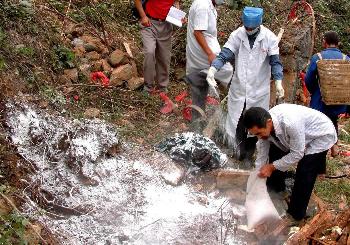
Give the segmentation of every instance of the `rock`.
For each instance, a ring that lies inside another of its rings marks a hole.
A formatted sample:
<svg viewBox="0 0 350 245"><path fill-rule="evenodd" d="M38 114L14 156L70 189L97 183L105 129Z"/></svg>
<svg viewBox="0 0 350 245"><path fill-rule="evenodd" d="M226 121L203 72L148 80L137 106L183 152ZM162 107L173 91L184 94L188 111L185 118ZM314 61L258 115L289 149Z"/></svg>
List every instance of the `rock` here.
<svg viewBox="0 0 350 245"><path fill-rule="evenodd" d="M8 215L10 212L11 214L12 208L7 202L5 199L1 198L0 201L0 215ZM12 201L10 197L8 197L8 198Z"/></svg>
<svg viewBox="0 0 350 245"><path fill-rule="evenodd" d="M230 200L234 200L236 204L237 203L244 203L244 202L246 198L246 192L239 188L234 187L234 188L227 189L225 192L225 194Z"/></svg>
<svg viewBox="0 0 350 245"><path fill-rule="evenodd" d="M73 38L78 37L83 35L84 31L84 26L80 24L68 24L67 28L65 28L66 31L65 32L66 34L70 34Z"/></svg>
<svg viewBox="0 0 350 245"><path fill-rule="evenodd" d="M136 63L133 59L130 63L132 66L133 74L136 76L138 76L137 64Z"/></svg>
<svg viewBox="0 0 350 245"><path fill-rule="evenodd" d="M132 68L130 64L126 64L126 65L121 66L113 70L110 79L110 85L113 86L119 86L123 84L123 81L127 81L132 78Z"/></svg>
<svg viewBox="0 0 350 245"><path fill-rule="evenodd" d="M98 52L99 50L98 46L97 48L96 45L93 43L86 43L88 44L84 44L84 49L85 47L86 52L90 52L94 51Z"/></svg>
<svg viewBox="0 0 350 245"><path fill-rule="evenodd" d="M91 67L91 71L94 72L99 71L103 71L103 67L102 60L97 60L99 61L94 62Z"/></svg>
<svg viewBox="0 0 350 245"><path fill-rule="evenodd" d="M219 170L217 174L216 180L217 188L222 189L226 189L236 187L241 189L245 189L250 172L249 171L237 170Z"/></svg>
<svg viewBox="0 0 350 245"><path fill-rule="evenodd" d="M101 62L102 60L102 67L103 71L108 72L106 73L110 73L112 70L112 68L106 59L102 59Z"/></svg>
<svg viewBox="0 0 350 245"><path fill-rule="evenodd" d="M87 77L91 76L90 75L91 69L90 71L91 65L87 64L83 64L79 66L79 69L82 74Z"/></svg>
<svg viewBox="0 0 350 245"><path fill-rule="evenodd" d="M128 62L127 54L122 51L117 49L118 50L113 51L110 55L108 61L112 67L117 67L119 65L127 64Z"/></svg>
<svg viewBox="0 0 350 245"><path fill-rule="evenodd" d="M84 57L84 56L86 52L85 48L81 45L79 46L74 47L73 51L77 57Z"/></svg>
<svg viewBox="0 0 350 245"><path fill-rule="evenodd" d="M172 161L166 161L163 166L163 168L161 171L161 176L165 181L168 184L174 186L178 186L182 180L185 174L185 169Z"/></svg>
<svg viewBox="0 0 350 245"><path fill-rule="evenodd" d="M73 82L77 82L78 80L78 69L74 68L75 69L68 69L64 70L64 76L66 76L69 80Z"/></svg>
<svg viewBox="0 0 350 245"><path fill-rule="evenodd" d="M135 90L142 86L144 83L144 78L137 77L135 78L136 77L132 78L129 81L128 79L127 86L130 90Z"/></svg>
<svg viewBox="0 0 350 245"><path fill-rule="evenodd" d="M79 38L74 38L71 43L74 47L81 46L85 45L84 44L84 41Z"/></svg>
<svg viewBox="0 0 350 245"><path fill-rule="evenodd" d="M80 38L84 41L84 47L87 51L88 49L91 50L87 52L90 52L95 51L99 53L105 48L105 47L100 40L100 39L93 37L89 35L85 35Z"/></svg>
<svg viewBox="0 0 350 245"><path fill-rule="evenodd" d="M89 60L91 61L98 60L101 58L99 53L95 52L97 51L94 51L86 53L85 57Z"/></svg>
<svg viewBox="0 0 350 245"><path fill-rule="evenodd" d="M91 118L89 119L99 117L100 113L100 110L96 108L87 108L89 109L85 110L84 115L87 118Z"/></svg>

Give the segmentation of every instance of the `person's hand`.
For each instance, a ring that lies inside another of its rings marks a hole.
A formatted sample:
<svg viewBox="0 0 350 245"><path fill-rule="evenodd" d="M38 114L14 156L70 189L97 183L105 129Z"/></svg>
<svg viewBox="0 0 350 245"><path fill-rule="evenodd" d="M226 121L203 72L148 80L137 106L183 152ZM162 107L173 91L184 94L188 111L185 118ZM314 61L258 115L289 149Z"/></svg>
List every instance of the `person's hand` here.
<svg viewBox="0 0 350 245"><path fill-rule="evenodd" d="M140 24L146 27L150 27L151 25L151 23L148 17L146 16L144 17L142 17L140 21L142 23Z"/></svg>
<svg viewBox="0 0 350 245"><path fill-rule="evenodd" d="M282 80L277 80L275 81L276 91L276 96L278 99L284 97L284 90L282 86Z"/></svg>
<svg viewBox="0 0 350 245"><path fill-rule="evenodd" d="M260 169L258 176L262 178L265 178L270 177L272 173L275 169L274 165L272 164L267 164L263 166Z"/></svg>
<svg viewBox="0 0 350 245"><path fill-rule="evenodd" d="M211 52L208 56L209 65L210 64L216 59L216 54L215 54Z"/></svg>
<svg viewBox="0 0 350 245"><path fill-rule="evenodd" d="M217 73L217 69L216 68L211 66L208 71L206 79L209 85L209 86L216 87L217 85L216 81L215 80L215 76L214 78L216 71Z"/></svg>

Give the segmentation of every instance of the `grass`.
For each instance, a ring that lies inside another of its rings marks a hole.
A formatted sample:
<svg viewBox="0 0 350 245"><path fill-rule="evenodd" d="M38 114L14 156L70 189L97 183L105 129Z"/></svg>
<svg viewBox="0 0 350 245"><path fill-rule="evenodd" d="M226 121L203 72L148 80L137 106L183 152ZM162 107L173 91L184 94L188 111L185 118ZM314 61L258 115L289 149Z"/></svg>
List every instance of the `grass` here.
<svg viewBox="0 0 350 245"><path fill-rule="evenodd" d="M340 179L332 179L318 180L315 185L315 191L316 195L320 197L323 200L332 205L336 205L340 203L342 196L345 196L347 204L350 204L350 182L348 178L342 178ZM335 176L343 174L344 170L344 164L341 160L334 158L330 159L327 159L327 175L331 176Z"/></svg>
<svg viewBox="0 0 350 245"><path fill-rule="evenodd" d="M350 189L350 183L348 179L325 179L327 180L318 181L316 182L315 189L316 195L320 197L320 198L328 203L335 205L339 204L342 196L345 196L347 200L346 200L348 205L349 205Z"/></svg>

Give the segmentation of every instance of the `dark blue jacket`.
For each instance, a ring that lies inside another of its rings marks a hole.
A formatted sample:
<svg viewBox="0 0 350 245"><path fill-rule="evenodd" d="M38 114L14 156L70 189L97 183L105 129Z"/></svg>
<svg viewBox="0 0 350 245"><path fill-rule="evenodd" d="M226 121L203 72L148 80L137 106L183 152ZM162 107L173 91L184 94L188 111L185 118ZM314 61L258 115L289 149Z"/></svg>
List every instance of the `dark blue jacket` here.
<svg viewBox="0 0 350 245"><path fill-rule="evenodd" d="M311 95L310 107L317 110L322 112L330 117L334 117L346 111L346 105L325 105L321 98L321 94L319 84L319 80L317 68L317 61L320 60L317 54L312 56L308 70L306 74L305 80L306 86ZM343 59L343 54L339 49L335 48L328 48L321 51L322 59ZM349 56L345 58L349 61Z"/></svg>

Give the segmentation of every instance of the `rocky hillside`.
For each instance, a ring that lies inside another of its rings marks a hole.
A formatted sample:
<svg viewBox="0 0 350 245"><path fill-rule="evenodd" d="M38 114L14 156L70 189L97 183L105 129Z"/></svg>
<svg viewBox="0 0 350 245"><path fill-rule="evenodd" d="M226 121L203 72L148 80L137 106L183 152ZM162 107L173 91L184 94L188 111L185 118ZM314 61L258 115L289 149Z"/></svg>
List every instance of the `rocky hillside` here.
<svg viewBox="0 0 350 245"><path fill-rule="evenodd" d="M143 85L142 70L142 47L140 38L138 21L132 17L130 1L114 0L2 0L0 6L0 175L0 206L9 207L0 210L0 243L14 244L34 236L33 244L39 244L41 239L52 244L58 243L48 230L35 223L28 223L27 219L18 214L9 214L14 207L23 205L22 191L26 186L23 180L33 170L20 163L24 160L19 154L15 146L10 143L6 133L9 129L5 122L5 103L13 97L24 98L44 110L52 111L70 119L93 118L97 117L105 120L118 127L121 137L149 148L167 134L185 130L189 127L177 113L165 116L159 112L161 101L155 97L145 97L139 88ZM290 8L295 0L233 0L230 8L226 7L219 7L219 38L221 43L225 42L232 30L241 25L240 16L242 7L247 4L261 5L265 10L265 24L277 34L281 27L285 26ZM350 11L350 2L346 0L309 0L315 12L316 28L314 52L320 50L322 33L327 30L335 30L340 34L343 52L350 53L350 31L349 27ZM173 97L188 88L181 80L184 73L186 37L186 28L176 28L174 32L170 95ZM347 182L335 184L331 181L317 187L324 201L334 206L338 201L343 204L342 209L348 205L349 186ZM187 11L192 1L182 0L182 8ZM336 175L339 170L338 163L331 163L332 170ZM350 138L346 135L341 139L348 143ZM302 17L305 13L301 11L298 15ZM333 198L332 189L337 197ZM343 129L348 132L348 126Z"/></svg>

